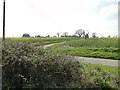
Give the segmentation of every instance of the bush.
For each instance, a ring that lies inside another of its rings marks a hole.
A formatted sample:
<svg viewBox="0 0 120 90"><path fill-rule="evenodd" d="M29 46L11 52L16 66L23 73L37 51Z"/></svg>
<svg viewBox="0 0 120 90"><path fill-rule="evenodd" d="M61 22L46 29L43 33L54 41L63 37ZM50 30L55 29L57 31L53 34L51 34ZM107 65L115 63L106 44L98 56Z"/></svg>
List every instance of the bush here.
<svg viewBox="0 0 120 90"><path fill-rule="evenodd" d="M58 55L56 55L52 53L47 52L44 50L40 48L36 48L33 46L28 45L19 43L12 43L10 41L8 45L8 43L6 44L4 49L3 50L3 86L4 88L9 87L16 88L27 87L27 88L31 87L35 88L36 87L40 88L51 87L67 87L71 83L76 82L73 80L76 80L80 78L79 75L81 72L79 69L80 66L78 62L72 62L69 57Z"/></svg>
<svg viewBox="0 0 120 90"><path fill-rule="evenodd" d="M27 33L25 33L25 35L24 33L22 37L29 37L31 36Z"/></svg>
<svg viewBox="0 0 120 90"><path fill-rule="evenodd" d="M90 76L90 75L94 77L92 70L90 70L86 69L86 66L76 61L73 62L71 57L69 57L61 55L57 55L51 52L46 51L41 48L35 47L31 45L22 44L22 43L11 42L7 42L5 45L5 47L3 49L3 89L12 88L104 88L112 88L107 83L102 80L104 79L95 78L92 80ZM98 72L93 72L96 73Z"/></svg>

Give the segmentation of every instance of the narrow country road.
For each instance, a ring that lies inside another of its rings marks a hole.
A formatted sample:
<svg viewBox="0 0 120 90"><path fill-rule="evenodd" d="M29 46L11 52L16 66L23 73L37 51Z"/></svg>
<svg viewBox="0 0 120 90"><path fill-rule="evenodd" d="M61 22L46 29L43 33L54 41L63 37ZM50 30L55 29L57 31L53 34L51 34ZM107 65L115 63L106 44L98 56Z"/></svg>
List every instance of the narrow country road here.
<svg viewBox="0 0 120 90"><path fill-rule="evenodd" d="M45 44L42 48L46 49L51 46L58 44L61 44L65 42L61 42L59 43L55 43L46 45Z"/></svg>
<svg viewBox="0 0 120 90"><path fill-rule="evenodd" d="M80 61L86 63L95 64L99 64L113 66L120 66L120 61L119 60L105 59L99 58L95 58L83 57L75 56L75 58L74 56L75 60Z"/></svg>
<svg viewBox="0 0 120 90"><path fill-rule="evenodd" d="M107 59L97 58L85 57L73 56L73 57L75 61L79 61L84 63L97 64L105 65L114 66L120 66L120 60ZM65 42L61 42L59 43L55 43L42 46L44 47L42 48L46 49L51 46L58 44L61 44Z"/></svg>

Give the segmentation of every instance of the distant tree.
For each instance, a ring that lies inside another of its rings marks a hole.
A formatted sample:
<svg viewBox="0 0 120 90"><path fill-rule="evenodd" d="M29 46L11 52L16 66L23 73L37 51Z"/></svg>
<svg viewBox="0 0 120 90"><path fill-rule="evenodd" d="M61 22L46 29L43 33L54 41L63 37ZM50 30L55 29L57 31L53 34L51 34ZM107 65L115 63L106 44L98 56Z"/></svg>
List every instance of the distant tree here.
<svg viewBox="0 0 120 90"><path fill-rule="evenodd" d="M111 38L110 34L108 37L109 38Z"/></svg>
<svg viewBox="0 0 120 90"><path fill-rule="evenodd" d="M57 36L52 36L55 37Z"/></svg>
<svg viewBox="0 0 120 90"><path fill-rule="evenodd" d="M72 37L79 37L76 35L72 35Z"/></svg>
<svg viewBox="0 0 120 90"><path fill-rule="evenodd" d="M57 37L60 37L60 33L57 33Z"/></svg>
<svg viewBox="0 0 120 90"><path fill-rule="evenodd" d="M86 35L86 33L84 29L82 33L83 37L84 39Z"/></svg>
<svg viewBox="0 0 120 90"><path fill-rule="evenodd" d="M120 35L114 35L113 38L120 38Z"/></svg>
<svg viewBox="0 0 120 90"><path fill-rule="evenodd" d="M44 36L46 37L50 37L50 35L46 35L48 36Z"/></svg>
<svg viewBox="0 0 120 90"><path fill-rule="evenodd" d="M50 37L50 35L46 36L49 37Z"/></svg>
<svg viewBox="0 0 120 90"><path fill-rule="evenodd" d="M101 34L101 38L104 38L103 34L102 36Z"/></svg>
<svg viewBox="0 0 120 90"><path fill-rule="evenodd" d="M84 33L82 29L78 29L80 30L76 30L75 33L77 35L80 37L82 37L83 33Z"/></svg>
<svg viewBox="0 0 120 90"><path fill-rule="evenodd" d="M97 34L94 32L93 31L92 36L93 38L97 38Z"/></svg>
<svg viewBox="0 0 120 90"><path fill-rule="evenodd" d="M84 29L83 31L83 38L87 39L88 37L89 39L89 33L87 29L87 33Z"/></svg>
<svg viewBox="0 0 120 90"><path fill-rule="evenodd" d="M85 39L89 38L89 32L87 30L87 33L85 35Z"/></svg>
<svg viewBox="0 0 120 90"><path fill-rule="evenodd" d="M66 37L63 35L61 35L61 37Z"/></svg>
<svg viewBox="0 0 120 90"><path fill-rule="evenodd" d="M70 35L68 35L68 37L73 37Z"/></svg>
<svg viewBox="0 0 120 90"><path fill-rule="evenodd" d="M21 36L24 37L29 37L31 36L27 33L25 33Z"/></svg>
<svg viewBox="0 0 120 90"><path fill-rule="evenodd" d="M36 35L35 37L40 37L40 35Z"/></svg>
<svg viewBox="0 0 120 90"><path fill-rule="evenodd" d="M87 29L87 33L84 29L78 29L80 30L76 30L75 35L79 35L77 36L82 37L86 39L89 38L89 33Z"/></svg>
<svg viewBox="0 0 120 90"><path fill-rule="evenodd" d="M64 32L63 35L65 37L69 36L68 35L68 32Z"/></svg>

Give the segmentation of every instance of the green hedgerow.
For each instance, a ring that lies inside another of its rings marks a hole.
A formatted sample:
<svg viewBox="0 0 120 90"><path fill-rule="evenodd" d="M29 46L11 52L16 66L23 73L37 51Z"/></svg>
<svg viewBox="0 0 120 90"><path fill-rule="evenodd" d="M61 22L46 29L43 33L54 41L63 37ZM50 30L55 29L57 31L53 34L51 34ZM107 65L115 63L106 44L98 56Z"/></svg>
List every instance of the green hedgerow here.
<svg viewBox="0 0 120 90"><path fill-rule="evenodd" d="M13 42L9 41L8 43L8 40L5 44L4 48L2 49L3 55L2 54L3 62L3 89L5 90L8 88L112 88L114 87L109 85L111 84L106 83L103 78L99 77L95 77L101 75L101 73L97 73L101 71L100 70L94 71L83 64L78 62L79 61L73 61L73 58L66 56L56 54L52 52L47 51L41 48L35 47L36 46L26 44ZM92 73L96 73L94 74L92 76ZM114 88L116 85L115 83Z"/></svg>

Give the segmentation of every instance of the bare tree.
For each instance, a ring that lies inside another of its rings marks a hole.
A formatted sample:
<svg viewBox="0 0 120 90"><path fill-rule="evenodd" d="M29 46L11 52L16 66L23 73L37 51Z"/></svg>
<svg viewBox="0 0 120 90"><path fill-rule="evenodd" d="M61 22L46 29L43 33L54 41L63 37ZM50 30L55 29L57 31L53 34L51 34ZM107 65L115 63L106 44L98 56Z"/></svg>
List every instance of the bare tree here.
<svg viewBox="0 0 120 90"><path fill-rule="evenodd" d="M97 36L97 35L94 31L92 34L93 39L94 38L98 37Z"/></svg>
<svg viewBox="0 0 120 90"><path fill-rule="evenodd" d="M108 37L109 38L111 38L110 34Z"/></svg>
<svg viewBox="0 0 120 90"><path fill-rule="evenodd" d="M83 38L85 38L86 34L85 30L83 30Z"/></svg>
<svg viewBox="0 0 120 90"><path fill-rule="evenodd" d="M84 29L78 29L80 30L76 30L75 35L79 35L77 36L82 37L86 39L89 38L89 33L87 29L87 33Z"/></svg>
<svg viewBox="0 0 120 90"><path fill-rule="evenodd" d="M42 37L39 35L35 35L35 37Z"/></svg>
<svg viewBox="0 0 120 90"><path fill-rule="evenodd" d="M68 36L68 32L65 32L64 31L63 36L67 37Z"/></svg>
<svg viewBox="0 0 120 90"><path fill-rule="evenodd" d="M60 33L57 33L57 37L60 37Z"/></svg>
<svg viewBox="0 0 120 90"><path fill-rule="evenodd" d="M87 33L85 35L85 39L89 38L89 31L87 29Z"/></svg>
<svg viewBox="0 0 120 90"><path fill-rule="evenodd" d="M78 35L80 37L82 37L83 33L83 30L81 29L77 30L76 29L75 34Z"/></svg>

